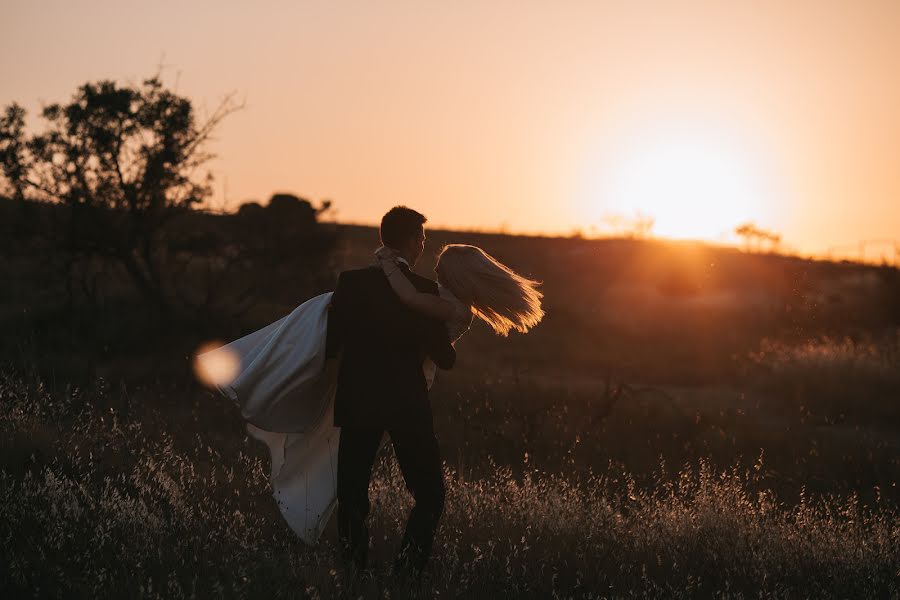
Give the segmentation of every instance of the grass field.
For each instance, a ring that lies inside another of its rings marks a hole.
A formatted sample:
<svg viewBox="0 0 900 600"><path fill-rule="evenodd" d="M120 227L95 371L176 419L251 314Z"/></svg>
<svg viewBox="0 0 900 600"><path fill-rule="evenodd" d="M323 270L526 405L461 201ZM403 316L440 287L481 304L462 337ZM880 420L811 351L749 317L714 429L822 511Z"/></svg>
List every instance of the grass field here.
<svg viewBox="0 0 900 600"><path fill-rule="evenodd" d="M12 285L1 291L0 461L0 594L4 597L560 597L891 598L900 596L900 345L896 269L747 254L731 249L650 241L537 238L430 231L431 251L447 240L478 244L517 270L542 280L547 317L531 334L499 338L477 322L458 344L459 360L452 372L439 372L431 397L448 487L448 501L424 587L412 590L387 575L410 504L388 446L381 456L371 490L375 578L356 589L336 566L333 521L318 548L306 548L285 525L270 494L267 449L247 436L237 409L194 381L190 355L203 340L237 338L294 308L283 299L260 302L242 320L194 329L157 321L115 278L95 302L64 306L62 285L27 251L3 256L0 272ZM345 227L333 256L333 272L367 262L378 235L372 228ZM427 275L434 261L427 255L417 270Z"/></svg>
<svg viewBox="0 0 900 600"><path fill-rule="evenodd" d="M866 503L856 494L809 494L785 502L763 456L721 470L704 459L685 465L660 464L637 475L618 463L596 470L584 467L577 456L557 455L558 468L551 471L525 461L513 468L489 456L476 471L447 464L448 498L432 564L420 590L392 581L387 571L411 504L389 450L379 461L372 487L375 580L354 586L336 566L333 523L318 548L306 548L283 523L269 494L267 455L243 434L240 421L221 408L204 411L222 417L216 422L173 418L175 405L209 402L208 394L198 391L192 398L165 390L72 389L59 397L42 390L40 385L5 374L0 385L2 432L12 447L5 447L0 519L4 524L0 587L6 597L339 597L420 595L424 597L744 597L889 598L898 595L900 524L896 505L878 494ZM157 395L155 409L145 401Z"/></svg>

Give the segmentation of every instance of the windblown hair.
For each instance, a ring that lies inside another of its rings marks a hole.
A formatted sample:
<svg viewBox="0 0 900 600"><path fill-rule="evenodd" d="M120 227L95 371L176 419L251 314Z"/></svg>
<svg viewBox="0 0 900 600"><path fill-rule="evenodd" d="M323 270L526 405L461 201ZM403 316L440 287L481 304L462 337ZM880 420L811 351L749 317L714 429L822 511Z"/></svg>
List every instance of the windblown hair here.
<svg viewBox="0 0 900 600"><path fill-rule="evenodd" d="M539 282L521 276L476 246L461 244L449 244L444 246L438 256L437 269L439 277L452 293L464 303L471 305L474 314L487 323L498 335L507 336L510 329L525 333L540 322L545 313L541 307L542 293L537 290Z"/></svg>

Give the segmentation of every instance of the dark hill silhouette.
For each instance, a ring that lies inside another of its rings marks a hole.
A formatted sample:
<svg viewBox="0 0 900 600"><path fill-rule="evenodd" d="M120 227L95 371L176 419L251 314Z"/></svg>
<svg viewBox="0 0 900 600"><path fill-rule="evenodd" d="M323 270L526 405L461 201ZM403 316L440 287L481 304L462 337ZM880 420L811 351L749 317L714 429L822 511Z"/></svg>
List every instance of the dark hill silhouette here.
<svg viewBox="0 0 900 600"><path fill-rule="evenodd" d="M733 357L756 347L763 338L803 340L825 335L836 337L882 335L900 325L900 277L894 268L743 252L734 248L656 240L584 239L429 230L427 250L416 270L432 277L433 258L442 243L454 242L478 244L521 273L544 282L546 319L534 332L503 346L487 330L476 325L465 343L503 362L581 369L613 368L643 380L684 382L726 380L737 375ZM246 204L234 214L188 213L173 228L173 252L190 265L180 276L182 295L200 307L206 301L244 309L223 320L202 313L176 331L186 346L211 333L224 337L246 332L280 317L309 296L331 289L339 271L369 263L379 235L375 227L316 223L316 215L324 209L292 195L277 195L266 206ZM8 233L2 277L16 283L6 290L0 324L12 331L32 333L51 314L58 329L69 318L64 307L68 295L77 315L92 311L107 327L88 326L68 345L83 345L84 339L99 335L101 347L127 346L156 332L115 326L140 308L133 307L134 292L121 272L99 269L81 273L67 285L53 267L52 247L33 234L66 208L43 204L22 204L0 200L0 221ZM210 280L209 265L234 265L233 274ZM15 336L7 337L7 355L14 355Z"/></svg>

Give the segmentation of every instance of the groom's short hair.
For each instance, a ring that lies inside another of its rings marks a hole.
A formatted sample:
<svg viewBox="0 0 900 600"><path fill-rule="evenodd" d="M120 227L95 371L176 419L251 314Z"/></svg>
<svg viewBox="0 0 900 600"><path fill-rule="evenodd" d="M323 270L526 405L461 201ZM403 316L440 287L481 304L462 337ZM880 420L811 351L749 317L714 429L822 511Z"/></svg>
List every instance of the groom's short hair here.
<svg viewBox="0 0 900 600"><path fill-rule="evenodd" d="M380 228L381 243L385 246L393 248L400 248L418 233L419 229L427 220L425 216L414 210L404 206L396 206L391 209L382 217Z"/></svg>

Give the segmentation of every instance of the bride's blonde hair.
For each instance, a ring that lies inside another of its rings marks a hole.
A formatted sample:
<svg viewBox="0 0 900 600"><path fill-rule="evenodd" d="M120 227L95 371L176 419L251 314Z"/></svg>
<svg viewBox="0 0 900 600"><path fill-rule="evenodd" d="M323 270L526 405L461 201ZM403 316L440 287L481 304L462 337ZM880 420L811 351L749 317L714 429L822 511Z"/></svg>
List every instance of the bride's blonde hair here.
<svg viewBox="0 0 900 600"><path fill-rule="evenodd" d="M498 335L507 336L510 328L525 333L540 322L545 313L541 307L542 293L537 290L540 282L522 277L476 246L461 244L448 244L443 247L438 256L436 269L441 280L458 299L471 306L474 314L490 325Z"/></svg>

